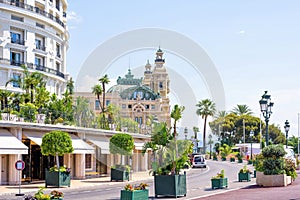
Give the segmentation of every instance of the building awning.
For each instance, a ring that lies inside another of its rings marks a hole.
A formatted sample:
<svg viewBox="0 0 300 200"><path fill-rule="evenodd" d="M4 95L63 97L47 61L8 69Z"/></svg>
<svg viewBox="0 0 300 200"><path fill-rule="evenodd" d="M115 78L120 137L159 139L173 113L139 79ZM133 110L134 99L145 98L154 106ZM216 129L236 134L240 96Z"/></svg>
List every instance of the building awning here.
<svg viewBox="0 0 300 200"><path fill-rule="evenodd" d="M74 149L73 154L94 154L95 152L93 147L85 142L83 140L76 136L72 134L70 134L72 141L72 145ZM41 146L42 142L42 136L47 133L42 132L26 131L23 131L24 135L38 145Z"/></svg>
<svg viewBox="0 0 300 200"><path fill-rule="evenodd" d="M86 139L101 149L101 154L110 154L109 147L109 139L107 138L92 136L87 136Z"/></svg>
<svg viewBox="0 0 300 200"><path fill-rule="evenodd" d="M21 142L21 141L11 134L8 130L4 129L0 129L0 154L28 154L28 147Z"/></svg>

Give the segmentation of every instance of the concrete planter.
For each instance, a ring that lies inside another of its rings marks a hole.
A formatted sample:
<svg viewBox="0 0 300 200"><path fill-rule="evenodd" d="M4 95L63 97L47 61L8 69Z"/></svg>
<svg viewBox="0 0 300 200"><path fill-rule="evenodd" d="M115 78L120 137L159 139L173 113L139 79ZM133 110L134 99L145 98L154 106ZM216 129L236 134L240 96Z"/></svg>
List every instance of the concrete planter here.
<svg viewBox="0 0 300 200"><path fill-rule="evenodd" d="M256 175L256 184L260 186L269 187L280 187L290 185L292 181L290 176L286 176L286 174L274 175L264 175L263 172L258 172L257 170Z"/></svg>

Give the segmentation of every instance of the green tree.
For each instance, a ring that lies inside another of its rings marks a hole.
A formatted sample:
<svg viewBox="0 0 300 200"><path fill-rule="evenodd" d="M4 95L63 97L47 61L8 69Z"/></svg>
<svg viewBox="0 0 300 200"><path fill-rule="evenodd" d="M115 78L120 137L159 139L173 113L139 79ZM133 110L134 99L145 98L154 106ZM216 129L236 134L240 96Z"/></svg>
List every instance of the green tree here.
<svg viewBox="0 0 300 200"><path fill-rule="evenodd" d="M199 128L197 127L193 127L194 137L196 140L197 138L197 133L199 132Z"/></svg>
<svg viewBox="0 0 300 200"><path fill-rule="evenodd" d="M209 99L205 99L200 101L196 104L197 107L196 114L202 117L202 119L204 119L203 137L203 150L205 153L206 149L206 130L207 120L208 116L214 116L215 112L216 112L215 103Z"/></svg>
<svg viewBox="0 0 300 200"><path fill-rule="evenodd" d="M74 114L75 124L80 127L85 127L96 128L92 126L95 120L95 117L93 112L89 107L89 100L83 97L80 96L75 99L74 112Z"/></svg>
<svg viewBox="0 0 300 200"><path fill-rule="evenodd" d="M171 118L174 119L173 128L173 135L174 139L176 139L177 133L176 127L177 125L177 121L181 119L182 118L182 114L185 108L184 106L180 106L176 104L173 108L171 112Z"/></svg>
<svg viewBox="0 0 300 200"><path fill-rule="evenodd" d="M104 114L105 110L105 97L106 87L106 83L107 85L110 81L107 74L104 75L104 76L99 79L99 81L102 85L103 92L102 95L103 93L102 97L103 99L102 104L103 102L102 111Z"/></svg>
<svg viewBox="0 0 300 200"><path fill-rule="evenodd" d="M109 147L110 153L115 154L125 155L127 156L132 154L132 151L134 147L134 141L131 135L124 133L116 133L118 134L114 134L110 139ZM123 157L121 157L121 164L123 164Z"/></svg>
<svg viewBox="0 0 300 200"><path fill-rule="evenodd" d="M245 104L241 105L238 104L234 109L233 107L232 113L236 113L235 114L240 116L243 115L252 115L253 113L250 108L246 105Z"/></svg>
<svg viewBox="0 0 300 200"><path fill-rule="evenodd" d="M103 111L103 106L101 105L100 96L101 96L103 92L102 87L102 86L98 84L92 87L92 93L96 96L100 106L102 113Z"/></svg>
<svg viewBox="0 0 300 200"><path fill-rule="evenodd" d="M293 136L289 138L288 142L288 146L292 146L295 153L298 154L298 137L297 137L293 135Z"/></svg>
<svg viewBox="0 0 300 200"><path fill-rule="evenodd" d="M45 134L42 139L41 150L42 155L48 156L49 155L55 156L56 158L56 164L58 169L60 168L59 163L59 156L62 156L67 153L72 153L74 150L72 146L72 141L70 136L68 133L61 131L52 131L50 132Z"/></svg>

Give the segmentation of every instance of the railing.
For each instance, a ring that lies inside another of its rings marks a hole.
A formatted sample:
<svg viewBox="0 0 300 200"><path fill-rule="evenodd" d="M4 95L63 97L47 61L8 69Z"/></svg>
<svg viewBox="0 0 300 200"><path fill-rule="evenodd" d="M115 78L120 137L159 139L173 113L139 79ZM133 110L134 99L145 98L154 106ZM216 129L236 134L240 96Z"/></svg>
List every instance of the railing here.
<svg viewBox="0 0 300 200"><path fill-rule="evenodd" d="M0 3L5 3L3 4L11 5L17 7L22 8L29 11L37 13L46 17L58 23L59 24L63 27L65 27L64 23L57 17L55 17L51 14L47 12L40 9L41 8L36 7L20 2L13 0L0 0Z"/></svg>
<svg viewBox="0 0 300 200"><path fill-rule="evenodd" d="M17 39L11 38L11 43L23 45L25 44L25 41L21 39Z"/></svg>
<svg viewBox="0 0 300 200"><path fill-rule="evenodd" d="M36 49L44 51L46 50L46 47L41 45L36 45Z"/></svg>
<svg viewBox="0 0 300 200"><path fill-rule="evenodd" d="M27 68L36 70L45 72L56 75L62 78L65 78L64 74L61 72L57 70L52 69L41 65L37 65L32 63L27 63L23 61L16 60L12 60L1 58L0 59L0 63L16 66L18 66L25 65Z"/></svg>
<svg viewBox="0 0 300 200"><path fill-rule="evenodd" d="M165 62L165 59L155 59L155 62Z"/></svg>

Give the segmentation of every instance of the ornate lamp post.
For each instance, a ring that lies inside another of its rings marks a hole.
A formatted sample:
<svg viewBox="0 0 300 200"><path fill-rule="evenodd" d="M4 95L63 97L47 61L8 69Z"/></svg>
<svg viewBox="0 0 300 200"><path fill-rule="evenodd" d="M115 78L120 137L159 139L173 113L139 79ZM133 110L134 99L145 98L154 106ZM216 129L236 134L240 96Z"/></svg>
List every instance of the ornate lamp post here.
<svg viewBox="0 0 300 200"><path fill-rule="evenodd" d="M186 127L185 126L184 131L185 140L187 140L188 132L188 128Z"/></svg>
<svg viewBox="0 0 300 200"><path fill-rule="evenodd" d="M288 148L288 132L290 128L290 126L288 120L286 120L284 128L286 133L286 148Z"/></svg>
<svg viewBox="0 0 300 200"><path fill-rule="evenodd" d="M260 104L261 112L262 112L265 119L266 125L266 143L267 147L269 143L268 128L268 125L269 119L272 113L271 108L273 107L274 103L269 101L271 101L271 95L268 95L266 90L265 92L262 96L262 98L259 102Z"/></svg>
<svg viewBox="0 0 300 200"><path fill-rule="evenodd" d="M251 158L251 162L252 160L252 155L253 153L252 148L252 144L253 140L254 132L252 129L250 132L251 146L251 156L250 154Z"/></svg>

